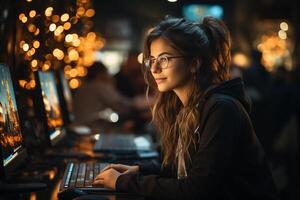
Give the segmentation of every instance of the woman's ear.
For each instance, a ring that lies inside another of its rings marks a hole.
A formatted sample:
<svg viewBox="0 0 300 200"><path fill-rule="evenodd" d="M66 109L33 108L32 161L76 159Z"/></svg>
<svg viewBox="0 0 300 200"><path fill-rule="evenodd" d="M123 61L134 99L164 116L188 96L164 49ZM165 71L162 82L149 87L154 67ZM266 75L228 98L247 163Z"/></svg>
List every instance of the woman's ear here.
<svg viewBox="0 0 300 200"><path fill-rule="evenodd" d="M197 71L200 67L202 63L202 59L198 58L193 58L192 62L191 63L191 73L196 73Z"/></svg>

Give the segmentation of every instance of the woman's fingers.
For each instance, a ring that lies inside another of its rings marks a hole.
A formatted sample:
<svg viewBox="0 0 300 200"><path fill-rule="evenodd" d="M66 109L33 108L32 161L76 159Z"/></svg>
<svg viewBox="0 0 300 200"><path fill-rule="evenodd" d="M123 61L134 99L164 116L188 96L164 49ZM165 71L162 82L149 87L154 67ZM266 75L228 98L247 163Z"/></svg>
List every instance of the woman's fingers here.
<svg viewBox="0 0 300 200"><path fill-rule="evenodd" d="M127 170L128 168L128 166L120 164L110 164L108 165L99 172L101 173L107 170L112 168L120 172L123 172Z"/></svg>
<svg viewBox="0 0 300 200"><path fill-rule="evenodd" d="M99 178L100 179L95 179L92 184L94 186L98 186L103 187L104 185L104 180Z"/></svg>

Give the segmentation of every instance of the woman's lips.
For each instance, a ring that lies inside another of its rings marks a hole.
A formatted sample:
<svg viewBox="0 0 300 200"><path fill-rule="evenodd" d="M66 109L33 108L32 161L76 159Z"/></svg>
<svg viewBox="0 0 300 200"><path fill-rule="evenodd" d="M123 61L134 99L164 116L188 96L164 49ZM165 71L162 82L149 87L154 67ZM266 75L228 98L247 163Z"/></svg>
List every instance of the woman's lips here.
<svg viewBox="0 0 300 200"><path fill-rule="evenodd" d="M167 79L165 78L155 78L155 80L157 84L161 83Z"/></svg>

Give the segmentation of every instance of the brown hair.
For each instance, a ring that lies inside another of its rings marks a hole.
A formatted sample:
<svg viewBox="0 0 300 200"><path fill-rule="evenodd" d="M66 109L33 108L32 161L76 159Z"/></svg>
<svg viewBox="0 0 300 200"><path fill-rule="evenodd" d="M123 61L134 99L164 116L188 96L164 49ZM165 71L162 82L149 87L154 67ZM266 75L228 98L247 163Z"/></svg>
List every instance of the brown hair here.
<svg viewBox="0 0 300 200"><path fill-rule="evenodd" d="M204 91L210 86L224 81L229 79L230 47L230 38L228 30L223 22L212 17L203 17L202 22L198 23L185 20L181 18L167 18L159 23L145 38L143 57L147 59L150 55L150 47L152 42L159 37L166 39L179 53L188 57L190 62L192 58L201 59L202 62L195 74L193 88L189 96L187 105L183 107L179 99L173 91L164 92L162 93L157 91L155 83L150 71L144 65L143 70L144 77L148 87L147 94L151 86L157 93L155 103L152 109L153 120L159 130L161 138L161 144L163 152L163 164L165 165L171 162L176 163L176 157L174 149L178 143L178 139L180 136L183 149L184 157L190 159L189 150L192 143L195 148L196 141L193 132L199 124L200 116L197 106Z"/></svg>

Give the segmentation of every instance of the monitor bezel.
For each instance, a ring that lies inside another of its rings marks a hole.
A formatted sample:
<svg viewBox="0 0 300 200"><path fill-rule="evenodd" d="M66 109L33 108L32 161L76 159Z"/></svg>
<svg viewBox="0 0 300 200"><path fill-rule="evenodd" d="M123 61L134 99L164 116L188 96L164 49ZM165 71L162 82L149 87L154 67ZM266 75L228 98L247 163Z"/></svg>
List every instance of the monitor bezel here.
<svg viewBox="0 0 300 200"><path fill-rule="evenodd" d="M43 71L37 71L34 73L36 84L36 91L35 95L36 99L35 104L36 102L36 109L38 117L42 120L42 125L43 123L45 137L46 141L45 142L50 146L54 146L58 144L65 138L66 134L66 132L64 126L64 121L62 126L56 129L59 130L61 132L58 136L51 140L49 132L51 131L51 130L48 125L47 120L48 120L47 117L44 104L43 101L41 84L40 83L39 73L51 73L53 77L54 77L56 90L58 91L55 75L56 74L52 71L50 70L45 72ZM59 103L61 109L61 105L60 98L58 98Z"/></svg>
<svg viewBox="0 0 300 200"><path fill-rule="evenodd" d="M67 125L73 122L74 120L74 114L71 110L71 113L68 109L67 101L64 95L64 87L63 82L65 78L64 73L62 69L56 69L55 72L57 84L58 87L57 88L60 102L61 108L61 109L63 113L64 124ZM71 93L71 90L70 91Z"/></svg>

